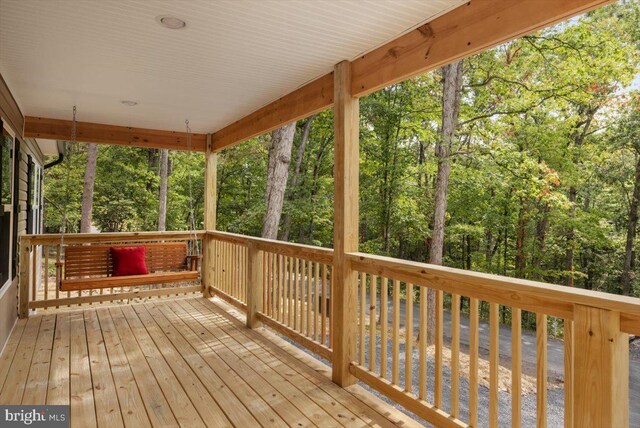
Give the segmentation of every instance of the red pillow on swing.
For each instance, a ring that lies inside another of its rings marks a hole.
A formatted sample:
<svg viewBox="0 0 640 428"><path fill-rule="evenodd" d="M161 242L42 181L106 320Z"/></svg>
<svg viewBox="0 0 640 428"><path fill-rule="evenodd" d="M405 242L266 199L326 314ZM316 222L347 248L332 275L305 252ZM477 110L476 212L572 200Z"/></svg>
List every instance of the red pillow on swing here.
<svg viewBox="0 0 640 428"><path fill-rule="evenodd" d="M110 250L112 262L112 276L144 275L149 273L146 264L146 246L126 246L124 247L111 247Z"/></svg>

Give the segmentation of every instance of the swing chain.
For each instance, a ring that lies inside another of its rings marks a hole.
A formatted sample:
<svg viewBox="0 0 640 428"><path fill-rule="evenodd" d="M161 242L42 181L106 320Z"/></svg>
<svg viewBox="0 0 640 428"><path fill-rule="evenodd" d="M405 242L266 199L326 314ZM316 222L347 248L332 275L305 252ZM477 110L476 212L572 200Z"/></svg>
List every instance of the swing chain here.
<svg viewBox="0 0 640 428"><path fill-rule="evenodd" d="M196 224L194 207L193 198L192 169L188 167L189 200L190 218L191 227L193 234L194 244L194 248L196 255L200 255L200 251L197 237L196 228ZM191 130L189 124L189 120L186 118L185 122L187 137L187 147L189 155L189 161L191 161L192 154L191 145Z"/></svg>
<svg viewBox="0 0 640 428"><path fill-rule="evenodd" d="M64 246L64 236L66 232L67 224L67 212L70 196L69 187L71 163L68 154L69 150L68 147L69 141L64 141L63 155L65 159L66 167L65 198L64 208L62 214L62 220L60 242L60 252ZM73 109L73 117L71 131L71 140L74 145L77 139L77 121L76 117L77 113L77 108L74 104Z"/></svg>

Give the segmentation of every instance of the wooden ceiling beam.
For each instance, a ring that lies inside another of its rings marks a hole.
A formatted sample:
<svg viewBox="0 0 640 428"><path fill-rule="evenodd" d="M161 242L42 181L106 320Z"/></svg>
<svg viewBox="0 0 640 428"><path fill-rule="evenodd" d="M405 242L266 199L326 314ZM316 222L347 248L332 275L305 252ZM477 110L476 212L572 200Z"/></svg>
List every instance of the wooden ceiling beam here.
<svg viewBox="0 0 640 428"><path fill-rule="evenodd" d="M612 2L612 0L471 0L424 25L352 61L352 94L356 97L361 97L387 86L407 79L485 50ZM315 80L214 133L212 137L214 150L218 151L328 108L333 105L333 72Z"/></svg>
<svg viewBox="0 0 640 428"><path fill-rule="evenodd" d="M91 143L147 148L179 150L188 150L187 134L183 132L139 128L84 122L77 122L77 141ZM25 137L59 140L71 140L72 121L67 120L52 119L27 116L25 118L24 133ZM206 146L206 134L191 133L191 151L205 152Z"/></svg>
<svg viewBox="0 0 640 428"><path fill-rule="evenodd" d="M471 0L465 4L398 38L352 61L352 93L356 96L360 97L376 91L384 87L407 79L483 51L611 2L611 0Z"/></svg>
<svg viewBox="0 0 640 428"><path fill-rule="evenodd" d="M333 91L334 93L333 71L303 86L283 97L212 134L212 144L216 152L277 128L283 125L309 116L333 106Z"/></svg>

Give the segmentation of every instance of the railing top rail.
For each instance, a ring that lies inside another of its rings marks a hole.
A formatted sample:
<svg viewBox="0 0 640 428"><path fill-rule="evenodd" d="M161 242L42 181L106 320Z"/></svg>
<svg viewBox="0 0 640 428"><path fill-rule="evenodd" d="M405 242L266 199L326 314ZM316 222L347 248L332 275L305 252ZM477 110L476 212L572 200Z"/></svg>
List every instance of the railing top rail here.
<svg viewBox="0 0 640 428"><path fill-rule="evenodd" d="M245 246L254 245L260 250L290 256L303 258L322 263L329 264L333 264L333 249L313 246L255 237L232 233L219 231L207 231L207 235L219 240Z"/></svg>
<svg viewBox="0 0 640 428"><path fill-rule="evenodd" d="M97 233L73 233L64 235L64 240L65 244L93 243L124 242L140 242L162 240L184 240L193 239L194 232L190 231L166 231L162 232L154 231L152 232L119 232ZM54 245L59 243L61 234L40 234L36 235L23 235L20 237L22 244L29 245ZM195 235L200 239L204 237L206 231L196 231Z"/></svg>
<svg viewBox="0 0 640 428"><path fill-rule="evenodd" d="M354 269L397 279L419 285L515 307L573 320L573 305L577 304L621 312L627 317L634 317L640 323L640 299L636 298L550 284L458 269L423 263L396 259L388 257L355 252L346 256Z"/></svg>

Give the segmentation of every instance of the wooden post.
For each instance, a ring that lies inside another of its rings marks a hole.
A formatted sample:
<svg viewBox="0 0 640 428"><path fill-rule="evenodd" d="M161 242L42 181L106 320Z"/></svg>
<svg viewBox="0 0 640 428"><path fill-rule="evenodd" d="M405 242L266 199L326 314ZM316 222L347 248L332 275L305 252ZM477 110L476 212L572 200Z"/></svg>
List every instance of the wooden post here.
<svg viewBox="0 0 640 428"><path fill-rule="evenodd" d="M18 312L19 318L29 318L29 300L30 296L29 291L30 276L29 261L30 244L27 237L20 237L19 277L19 299Z"/></svg>
<svg viewBox="0 0 640 428"><path fill-rule="evenodd" d="M620 332L620 316L618 312L574 304L574 390L574 419L576 427L627 427L629 423L628 406L629 355L628 334Z"/></svg>
<svg viewBox="0 0 640 428"><path fill-rule="evenodd" d="M343 61L334 67L334 279L331 297L331 317L333 341L332 380L342 387L354 384L356 380L349 370L349 366L356 356L357 272L352 271L344 253L358 251L359 223L359 100L351 95L351 64L347 61Z"/></svg>
<svg viewBox="0 0 640 428"><path fill-rule="evenodd" d="M211 134L207 134L207 138L205 160L205 190L204 197L205 201L204 208L204 226L207 231L216 229L217 193L217 154L212 149ZM203 257L201 266L203 290L204 297L211 297L210 287L213 286L212 281L215 277L212 270L215 269L215 255L214 242L209 236L205 235L203 239Z"/></svg>
<svg viewBox="0 0 640 428"><path fill-rule="evenodd" d="M247 305L246 324L248 328L254 328L259 327L261 323L257 320L257 313L263 311L263 252L256 247L256 243L248 243L248 251L246 275L246 287Z"/></svg>

